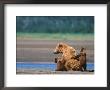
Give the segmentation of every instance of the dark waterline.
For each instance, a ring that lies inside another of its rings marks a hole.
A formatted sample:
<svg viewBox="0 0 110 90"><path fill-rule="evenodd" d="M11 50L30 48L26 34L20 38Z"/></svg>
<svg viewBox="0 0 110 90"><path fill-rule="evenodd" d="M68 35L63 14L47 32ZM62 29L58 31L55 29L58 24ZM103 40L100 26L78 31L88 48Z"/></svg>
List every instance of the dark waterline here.
<svg viewBox="0 0 110 90"><path fill-rule="evenodd" d="M35 70L39 69L42 70L40 69L45 70L45 69L48 70L55 71L56 67L56 64L54 63L39 63L25 62L17 62L16 64L16 68L19 69L37 69ZM94 64L92 63L87 63L87 70L94 70Z"/></svg>

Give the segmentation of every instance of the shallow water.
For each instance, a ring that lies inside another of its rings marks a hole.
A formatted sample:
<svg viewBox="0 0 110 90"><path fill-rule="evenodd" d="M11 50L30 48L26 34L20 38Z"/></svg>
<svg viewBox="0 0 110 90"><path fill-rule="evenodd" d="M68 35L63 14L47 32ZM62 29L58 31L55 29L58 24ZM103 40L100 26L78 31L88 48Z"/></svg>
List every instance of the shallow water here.
<svg viewBox="0 0 110 90"><path fill-rule="evenodd" d="M43 70L48 70L55 71L56 67L56 63L40 63L26 62L17 62L16 64L16 68L19 69L33 69L40 70L38 69ZM92 63L87 63L87 70L94 70L94 64Z"/></svg>

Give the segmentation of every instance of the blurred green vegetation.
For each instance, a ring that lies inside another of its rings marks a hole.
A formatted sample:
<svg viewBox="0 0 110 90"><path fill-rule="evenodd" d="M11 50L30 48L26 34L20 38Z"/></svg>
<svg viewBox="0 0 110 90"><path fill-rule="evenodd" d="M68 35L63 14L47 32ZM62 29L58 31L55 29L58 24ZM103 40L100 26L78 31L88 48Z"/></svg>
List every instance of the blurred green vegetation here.
<svg viewBox="0 0 110 90"><path fill-rule="evenodd" d="M66 34L60 33L51 33L53 34L47 33L17 33L16 36L17 34L17 39L23 39L21 40L25 39L29 40L30 39L34 40L32 39L39 40L94 40L94 34L78 34L64 33Z"/></svg>
<svg viewBox="0 0 110 90"><path fill-rule="evenodd" d="M16 31L18 32L29 33L73 33L74 35L78 33L92 33L93 35L94 31L94 16L17 16L16 19ZM72 35L69 36L68 34L67 35L63 36L65 35L61 36L64 38L68 36L71 37ZM58 34L54 35L56 36L53 35L52 37L56 37L60 35ZM42 38L42 35L39 35L39 37L41 36Z"/></svg>

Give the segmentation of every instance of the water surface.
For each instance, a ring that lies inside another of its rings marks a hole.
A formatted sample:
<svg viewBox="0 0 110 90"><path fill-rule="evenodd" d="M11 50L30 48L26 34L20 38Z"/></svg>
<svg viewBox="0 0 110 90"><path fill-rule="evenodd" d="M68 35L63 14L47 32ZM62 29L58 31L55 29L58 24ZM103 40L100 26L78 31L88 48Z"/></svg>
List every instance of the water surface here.
<svg viewBox="0 0 110 90"><path fill-rule="evenodd" d="M16 64L16 68L19 69L33 69L40 70L38 69L43 70L48 70L55 71L56 67L56 63L38 63L34 62L36 63L32 62L17 62ZM87 70L94 70L94 64L92 63L87 63Z"/></svg>

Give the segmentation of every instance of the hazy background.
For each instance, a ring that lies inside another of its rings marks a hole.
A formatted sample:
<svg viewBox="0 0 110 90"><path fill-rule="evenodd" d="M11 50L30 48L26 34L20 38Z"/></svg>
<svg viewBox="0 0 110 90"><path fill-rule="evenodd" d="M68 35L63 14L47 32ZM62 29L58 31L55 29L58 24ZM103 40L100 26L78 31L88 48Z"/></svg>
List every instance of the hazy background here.
<svg viewBox="0 0 110 90"><path fill-rule="evenodd" d="M21 17L17 16L16 19L16 26L17 24L16 28L17 32L22 32L27 33L25 32L30 33L30 32L33 33L94 33L94 17L92 16L19 16Z"/></svg>

